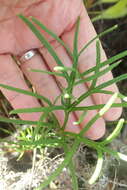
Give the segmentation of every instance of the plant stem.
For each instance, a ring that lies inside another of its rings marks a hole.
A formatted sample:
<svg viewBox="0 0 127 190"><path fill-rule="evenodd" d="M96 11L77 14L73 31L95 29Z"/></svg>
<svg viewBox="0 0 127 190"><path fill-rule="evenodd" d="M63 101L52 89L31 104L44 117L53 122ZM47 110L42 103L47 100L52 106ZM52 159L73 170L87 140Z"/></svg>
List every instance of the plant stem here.
<svg viewBox="0 0 127 190"><path fill-rule="evenodd" d="M79 140L76 139L74 142L74 143L70 152L69 151L67 155L66 155L64 160L60 165L55 171L56 172L52 172L54 173L52 174L47 178L49 179L47 179L37 188L35 189L37 190L41 190L49 185L51 181L52 181L62 172L63 168L65 168L69 163L76 151L78 146L79 146L80 143Z"/></svg>
<svg viewBox="0 0 127 190"><path fill-rule="evenodd" d="M63 125L61 129L62 129L62 133L64 131L68 121L69 117L69 112L67 111L63 112L65 113L65 116Z"/></svg>

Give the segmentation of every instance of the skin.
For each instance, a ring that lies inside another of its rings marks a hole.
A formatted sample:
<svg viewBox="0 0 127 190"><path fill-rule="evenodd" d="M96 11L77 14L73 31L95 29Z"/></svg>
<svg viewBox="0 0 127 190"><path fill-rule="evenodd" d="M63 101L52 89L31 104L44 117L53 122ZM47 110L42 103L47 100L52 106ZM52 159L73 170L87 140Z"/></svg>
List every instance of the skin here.
<svg viewBox="0 0 127 190"><path fill-rule="evenodd" d="M47 69L52 70L56 64L55 62L48 52L24 23L16 16L19 12L26 16L33 16L40 20L45 25L59 36L69 46L72 51L73 47L73 41L75 30L75 25L78 15L81 19L78 43L79 50L91 39L96 36L96 33L81 0L63 0L61 4L61 0L12 0L14 1L6 0L0 0L0 76L0 83L9 85L27 90L29 90L24 78L24 74L34 87L37 92L47 97L52 101L60 94L60 89L58 82L64 87L66 87L66 81L59 77L55 79L51 76L34 73L28 70L31 68L47 70ZM105 120L115 120L119 118L122 112L121 108L112 108L103 117L96 121L89 131L85 135L92 139L97 139L103 136L105 132ZM4 94L14 108L36 107L41 106L35 98L14 92L1 88L2 93ZM96 48L94 42L81 56L78 63L79 71L82 72L96 65ZM84 120L80 125L74 125L73 122L78 120L81 113L79 112L72 113L67 124L66 130L78 133L97 112L98 111L89 111ZM44 32L41 31L53 46L58 55L66 66L70 66L72 63L71 59L66 52L64 48ZM24 63L21 63L19 67L10 56L13 55L20 57L27 51L36 48L38 49L39 53L30 60ZM86 99L79 106L83 106L106 103L110 96L111 95L94 94L93 96ZM88 90L90 83L86 83L75 88L74 93L74 97L78 97L83 93ZM40 115L39 113L32 113L30 114L19 114L21 119L34 120L39 119ZM99 79L97 83L98 84L112 79L112 74L109 72ZM63 111L56 111L55 113L58 118L61 125L63 121ZM118 90L116 85L113 85L105 89L117 92ZM102 61L106 59L103 49L101 49L101 57ZM116 102L120 102L119 98Z"/></svg>

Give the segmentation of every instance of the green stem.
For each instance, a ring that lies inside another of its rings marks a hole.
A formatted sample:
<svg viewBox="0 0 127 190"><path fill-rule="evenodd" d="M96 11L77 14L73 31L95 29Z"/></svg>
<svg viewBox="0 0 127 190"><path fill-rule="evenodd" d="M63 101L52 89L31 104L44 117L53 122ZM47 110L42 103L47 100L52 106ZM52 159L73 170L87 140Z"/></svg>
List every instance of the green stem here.
<svg viewBox="0 0 127 190"><path fill-rule="evenodd" d="M62 133L64 131L69 118L69 112L65 111L65 116L63 125L61 129L62 129Z"/></svg>
<svg viewBox="0 0 127 190"><path fill-rule="evenodd" d="M76 175L75 167L73 163L73 159L71 159L68 165L68 166L70 173L72 181L72 186L73 190L78 190L78 183ZM67 154L70 150L67 145L68 144L64 144L64 150L66 154ZM64 139L65 141L65 138Z"/></svg>
<svg viewBox="0 0 127 190"><path fill-rule="evenodd" d="M64 160L60 165L55 171L56 172L52 172L54 173L52 174L47 178L49 179L47 179L37 188L35 189L37 190L41 190L49 185L51 181L55 180L56 177L62 172L63 168L65 168L69 163L76 151L78 146L79 146L80 142L76 139L74 142L74 143L70 152L69 151L67 155L66 155Z"/></svg>
<svg viewBox="0 0 127 190"><path fill-rule="evenodd" d="M68 112L71 112L75 106L76 106L82 101L89 96L94 92L93 88L92 90L88 91L80 96L78 99L71 104L68 110Z"/></svg>
<svg viewBox="0 0 127 190"><path fill-rule="evenodd" d="M73 190L78 190L79 188L78 187L78 183L76 175L75 167L73 163L73 160L71 160L68 167L69 168L72 181L72 186Z"/></svg>

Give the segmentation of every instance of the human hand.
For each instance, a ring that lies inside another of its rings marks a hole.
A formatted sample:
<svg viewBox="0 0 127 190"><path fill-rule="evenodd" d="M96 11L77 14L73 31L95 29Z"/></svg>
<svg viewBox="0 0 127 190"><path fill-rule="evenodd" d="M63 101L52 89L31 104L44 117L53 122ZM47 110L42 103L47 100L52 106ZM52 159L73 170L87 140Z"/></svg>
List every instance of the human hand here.
<svg viewBox="0 0 127 190"><path fill-rule="evenodd" d="M97 34L96 33L81 0L63 0L61 4L61 0L35 0L31 1L27 0L16 1L4 0L0 0L0 64L1 68L0 73L0 83L5 84L27 90L29 90L22 73L24 74L34 87L37 92L47 97L53 102L56 97L60 94L60 89L55 80L52 76L44 75L32 72L28 69L39 69L43 70L48 69L52 70L57 65L48 52L25 24L16 15L17 13L21 13L26 16L33 16L38 19L51 30L59 36L70 47L71 51L73 47L73 41L75 30L75 24L78 16L82 17L81 18L78 45L80 49ZM95 123L86 134L88 138L95 139L100 138L105 132L105 120L116 120L121 114L121 108L112 108L101 118L95 122ZM15 109L20 108L36 107L40 106L39 102L35 98L14 92L2 88L0 89ZM96 48L94 42L81 56L79 60L79 71L82 72L94 66L96 61ZM82 128L98 111L88 111L87 115L84 119L80 126L73 125L73 122L79 118L80 114L79 112L73 113L70 117L66 130L79 133ZM45 33L43 33L48 39L65 66L71 66L72 62L71 59L66 52L64 48L51 38ZM26 62L21 64L19 68L11 57L11 55L21 56L30 49L38 49L39 53ZM85 106L97 104L105 104L111 95L97 94L84 100L80 106ZM90 85L90 83L86 83L75 88L74 93L74 97L79 97L82 93L86 92ZM35 120L39 119L40 115L39 113L33 113L29 114L19 114L20 118L30 120ZM112 74L109 72L99 79L97 84L100 84L112 78ZM61 124L63 121L63 114L60 110L55 113ZM113 85L105 89L113 91L118 91L116 85ZM65 88L66 84L65 81L57 77L57 79ZM103 50L101 52L103 60L107 59Z"/></svg>

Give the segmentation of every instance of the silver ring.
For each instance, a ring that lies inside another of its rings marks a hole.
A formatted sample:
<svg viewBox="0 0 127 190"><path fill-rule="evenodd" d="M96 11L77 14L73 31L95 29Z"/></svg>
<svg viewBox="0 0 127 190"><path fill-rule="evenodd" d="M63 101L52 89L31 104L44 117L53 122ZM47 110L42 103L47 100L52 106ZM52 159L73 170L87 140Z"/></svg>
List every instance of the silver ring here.
<svg viewBox="0 0 127 190"><path fill-rule="evenodd" d="M29 51L22 55L20 58L21 63L23 63L29 60L34 56L37 54L37 50L29 50Z"/></svg>

